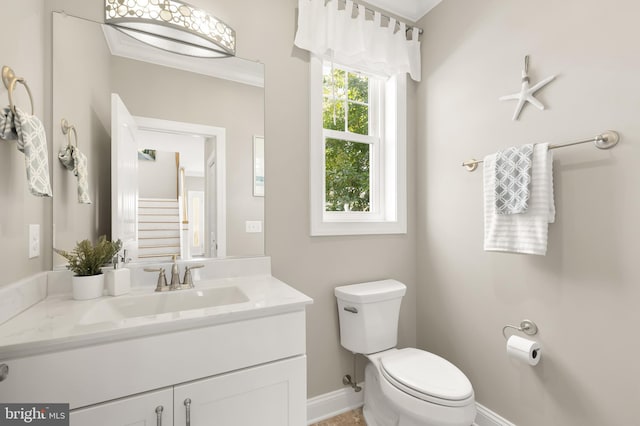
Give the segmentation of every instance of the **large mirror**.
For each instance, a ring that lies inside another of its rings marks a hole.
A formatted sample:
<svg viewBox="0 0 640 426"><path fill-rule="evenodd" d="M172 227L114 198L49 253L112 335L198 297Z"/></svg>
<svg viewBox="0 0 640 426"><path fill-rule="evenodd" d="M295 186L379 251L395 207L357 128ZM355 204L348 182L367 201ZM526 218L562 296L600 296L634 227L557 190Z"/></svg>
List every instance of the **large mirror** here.
<svg viewBox="0 0 640 426"><path fill-rule="evenodd" d="M134 261L165 261L174 254L183 259L210 257L253 256L264 254L264 195L256 187L264 184L263 154L255 148L264 138L264 73L262 64L237 58L211 59L192 58L168 53L142 44L111 28L98 23L60 13L53 13L53 124L54 248L71 249L81 239L94 239L103 234L123 239ZM58 161L57 156L70 143L87 157L87 191L91 203L81 203L78 195L79 179ZM54 267L63 264L65 260L54 253ZM60 123L64 120L74 128L64 133Z"/></svg>

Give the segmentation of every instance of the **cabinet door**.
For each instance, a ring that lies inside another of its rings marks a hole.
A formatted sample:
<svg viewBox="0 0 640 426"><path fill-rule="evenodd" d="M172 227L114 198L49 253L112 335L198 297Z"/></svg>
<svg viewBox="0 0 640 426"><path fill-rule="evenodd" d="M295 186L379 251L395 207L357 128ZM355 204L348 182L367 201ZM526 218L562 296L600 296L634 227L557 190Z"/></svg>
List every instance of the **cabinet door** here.
<svg viewBox="0 0 640 426"><path fill-rule="evenodd" d="M248 426L252 425L269 426L306 426L306 356L300 356L291 359L270 363L174 387L175 415L175 426Z"/></svg>
<svg viewBox="0 0 640 426"><path fill-rule="evenodd" d="M71 411L70 416L70 426L161 426L171 426L173 422L173 393L171 388L147 393ZM158 407L162 407L161 413L160 411Z"/></svg>

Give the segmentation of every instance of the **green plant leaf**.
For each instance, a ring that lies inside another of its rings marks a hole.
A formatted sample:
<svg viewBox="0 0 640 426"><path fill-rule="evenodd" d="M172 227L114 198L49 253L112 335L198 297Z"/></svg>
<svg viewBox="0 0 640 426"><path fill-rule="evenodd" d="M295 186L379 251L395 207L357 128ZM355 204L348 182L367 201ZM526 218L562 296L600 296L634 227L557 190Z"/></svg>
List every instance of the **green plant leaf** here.
<svg viewBox="0 0 640 426"><path fill-rule="evenodd" d="M69 252L64 250L54 249L54 251L63 257L68 260L67 268L79 276L86 276L97 275L101 273L101 268L112 260L113 257L119 252L122 247L121 239L114 242L108 241L105 235L101 235L95 245L86 239L76 243L75 249Z"/></svg>

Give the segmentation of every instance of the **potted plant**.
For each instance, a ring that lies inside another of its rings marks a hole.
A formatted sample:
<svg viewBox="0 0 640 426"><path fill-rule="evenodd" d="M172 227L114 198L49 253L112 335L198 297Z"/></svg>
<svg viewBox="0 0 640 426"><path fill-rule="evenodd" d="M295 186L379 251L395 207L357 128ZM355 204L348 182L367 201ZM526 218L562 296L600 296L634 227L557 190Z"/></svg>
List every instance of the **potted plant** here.
<svg viewBox="0 0 640 426"><path fill-rule="evenodd" d="M107 240L105 235L99 237L97 243L94 245L88 240L77 242L75 249L69 252L63 250L53 249L68 261L67 268L73 272L72 283L73 298L77 300L83 300L95 298L102 296L104 287L104 277L101 268L110 261L118 252L122 246L121 239L114 242Z"/></svg>

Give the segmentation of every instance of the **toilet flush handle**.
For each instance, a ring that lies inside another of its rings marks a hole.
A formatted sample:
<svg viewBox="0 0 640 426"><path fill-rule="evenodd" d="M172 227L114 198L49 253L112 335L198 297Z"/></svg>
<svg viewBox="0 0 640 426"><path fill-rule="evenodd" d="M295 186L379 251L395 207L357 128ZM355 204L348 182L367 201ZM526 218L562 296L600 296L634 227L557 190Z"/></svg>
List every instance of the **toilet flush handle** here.
<svg viewBox="0 0 640 426"><path fill-rule="evenodd" d="M357 307L347 306L343 308L345 311L350 312L356 314L358 313Z"/></svg>

